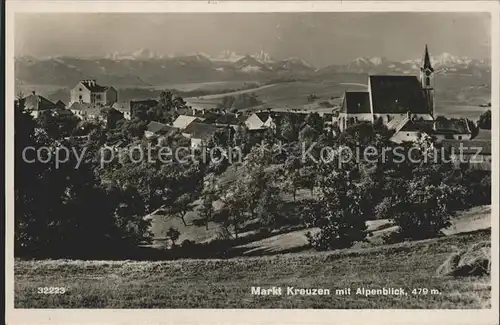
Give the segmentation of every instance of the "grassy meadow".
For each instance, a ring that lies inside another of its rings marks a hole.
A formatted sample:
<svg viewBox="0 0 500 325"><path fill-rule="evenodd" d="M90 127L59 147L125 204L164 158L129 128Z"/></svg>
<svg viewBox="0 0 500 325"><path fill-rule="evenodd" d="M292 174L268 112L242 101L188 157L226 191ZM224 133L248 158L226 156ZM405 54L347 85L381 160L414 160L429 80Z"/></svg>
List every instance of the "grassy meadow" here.
<svg viewBox="0 0 500 325"><path fill-rule="evenodd" d="M465 278L439 277L435 275L436 270L456 247L461 248L482 240L490 240L490 230L482 230L435 239L360 249L351 249L320 253L286 254L260 257L238 258L226 260L180 260L156 262L110 261L71 261L65 260L15 261L15 308L333 308L444 308L448 309L463 308L490 308L491 290L490 277L469 277ZM377 289L382 288L404 288L407 295L376 295L368 297L354 294L357 288ZM298 288L321 288L330 289L331 295L314 296L286 295L287 286ZM269 287L276 286L284 288L283 294L274 296L251 295L251 286ZM46 295L37 293L37 287L66 287L66 293ZM351 295L337 295L335 289L351 288ZM429 289L428 294L412 294L413 289Z"/></svg>

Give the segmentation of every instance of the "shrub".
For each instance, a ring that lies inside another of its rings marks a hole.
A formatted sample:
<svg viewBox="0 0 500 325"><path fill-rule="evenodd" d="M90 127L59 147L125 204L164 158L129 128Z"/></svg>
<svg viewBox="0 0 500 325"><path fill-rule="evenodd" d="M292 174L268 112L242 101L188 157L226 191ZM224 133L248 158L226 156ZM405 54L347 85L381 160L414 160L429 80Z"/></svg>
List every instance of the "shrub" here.
<svg viewBox="0 0 500 325"><path fill-rule="evenodd" d="M407 240L417 240L436 237L442 235L442 230L450 225L450 218L459 207L462 200L460 199L464 194L463 188L459 186L451 186L441 183L439 186L431 184L427 184L425 180L421 179L415 179L407 182L403 182L399 188L394 189L395 195L390 198L391 203L384 207L385 211L389 218L392 218L399 229L385 238L386 242L395 242Z"/></svg>

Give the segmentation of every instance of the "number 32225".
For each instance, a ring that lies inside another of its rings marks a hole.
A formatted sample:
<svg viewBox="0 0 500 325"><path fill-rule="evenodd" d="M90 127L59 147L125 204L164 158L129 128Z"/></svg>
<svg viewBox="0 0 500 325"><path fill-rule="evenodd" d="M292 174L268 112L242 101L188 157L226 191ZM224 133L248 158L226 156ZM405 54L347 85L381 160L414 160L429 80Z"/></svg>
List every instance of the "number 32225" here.
<svg viewBox="0 0 500 325"><path fill-rule="evenodd" d="M40 294L62 294L66 293L66 288L64 287L38 287L37 289L37 293Z"/></svg>

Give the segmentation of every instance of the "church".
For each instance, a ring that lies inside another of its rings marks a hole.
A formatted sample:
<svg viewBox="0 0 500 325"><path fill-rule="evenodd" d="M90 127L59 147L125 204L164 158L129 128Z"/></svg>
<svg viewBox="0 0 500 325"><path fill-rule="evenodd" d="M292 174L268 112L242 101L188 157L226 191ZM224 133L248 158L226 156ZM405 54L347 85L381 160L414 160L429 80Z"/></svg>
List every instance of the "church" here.
<svg viewBox="0 0 500 325"><path fill-rule="evenodd" d="M420 70L420 76L396 75L369 75L367 91L346 91L344 97L337 121L341 131L354 124L364 121L374 123L379 121L391 129L400 130L410 121L434 121L434 70L432 66L427 46L426 45L423 61ZM415 134L406 132L407 139L402 138L397 141L411 141Z"/></svg>

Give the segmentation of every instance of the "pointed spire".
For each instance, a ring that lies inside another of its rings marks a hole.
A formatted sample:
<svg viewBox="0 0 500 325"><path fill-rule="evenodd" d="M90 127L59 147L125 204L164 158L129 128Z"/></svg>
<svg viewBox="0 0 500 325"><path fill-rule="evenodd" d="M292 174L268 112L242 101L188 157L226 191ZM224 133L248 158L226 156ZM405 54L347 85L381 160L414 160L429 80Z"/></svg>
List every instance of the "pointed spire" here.
<svg viewBox="0 0 500 325"><path fill-rule="evenodd" d="M422 69L423 71L427 70L434 71L434 69L432 67L428 50L427 43L425 46L425 52L423 65Z"/></svg>

